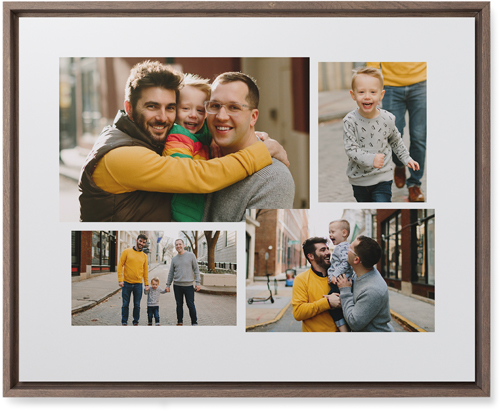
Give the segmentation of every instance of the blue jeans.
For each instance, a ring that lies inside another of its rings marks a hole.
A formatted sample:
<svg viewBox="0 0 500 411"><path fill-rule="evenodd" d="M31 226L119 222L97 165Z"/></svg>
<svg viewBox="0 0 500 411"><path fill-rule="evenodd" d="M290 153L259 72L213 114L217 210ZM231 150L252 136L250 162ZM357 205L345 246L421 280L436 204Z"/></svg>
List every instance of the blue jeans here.
<svg viewBox="0 0 500 411"><path fill-rule="evenodd" d="M183 301L185 296L187 306L188 306L190 316L192 324L197 324L197 316L194 301L194 295L195 291L193 286L180 286L174 284L174 294L176 302L176 307L177 321L178 325L183 323Z"/></svg>
<svg viewBox="0 0 500 411"><path fill-rule="evenodd" d="M122 324L127 324L129 315L129 307L131 294L133 294L133 300L134 304L133 313L133 324L138 324L140 315L140 304L142 296L143 290L142 283L136 283L134 284L125 282L122 291Z"/></svg>
<svg viewBox="0 0 500 411"><path fill-rule="evenodd" d="M353 189L353 193L355 198L358 202L391 202L392 194L392 180L385 182L381 182L371 186L358 186L352 185Z"/></svg>
<svg viewBox="0 0 500 411"><path fill-rule="evenodd" d="M395 125L402 135L406 125L405 120L405 114L408 110L409 118L409 123L410 143L409 152L412 159L418 162L420 166L419 171L414 171L410 168L410 176L406 183L408 187L421 185L421 180L424 172L426 149L426 80L412 85L399 87L385 86L385 95L382 102L384 109L395 115L396 119ZM397 167L404 166L393 153L393 160Z"/></svg>
<svg viewBox="0 0 500 411"><path fill-rule="evenodd" d="M159 306L148 306L147 308L148 320L148 324L152 324L152 320L154 316L155 319L155 324L159 325L158 324L160 323L159 312Z"/></svg>

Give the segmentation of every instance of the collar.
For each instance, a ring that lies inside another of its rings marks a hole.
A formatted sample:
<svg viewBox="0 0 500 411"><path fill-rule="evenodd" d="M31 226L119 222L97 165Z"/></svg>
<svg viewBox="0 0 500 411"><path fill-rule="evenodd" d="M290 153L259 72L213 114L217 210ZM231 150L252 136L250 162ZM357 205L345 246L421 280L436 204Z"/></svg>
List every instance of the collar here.
<svg viewBox="0 0 500 411"><path fill-rule="evenodd" d="M327 277L327 274L323 274L322 272L319 272L315 270L314 269L311 264L311 270L318 276L324 278L322 277Z"/></svg>

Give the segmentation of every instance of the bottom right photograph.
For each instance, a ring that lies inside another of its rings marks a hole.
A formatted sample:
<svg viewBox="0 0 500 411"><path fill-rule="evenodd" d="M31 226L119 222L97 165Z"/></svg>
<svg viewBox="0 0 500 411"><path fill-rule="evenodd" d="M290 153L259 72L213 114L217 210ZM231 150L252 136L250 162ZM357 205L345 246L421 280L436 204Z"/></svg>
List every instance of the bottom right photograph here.
<svg viewBox="0 0 500 411"><path fill-rule="evenodd" d="M246 332L435 332L435 209L346 209L331 207L326 213L316 212L311 216L309 210L252 210L246 224Z"/></svg>

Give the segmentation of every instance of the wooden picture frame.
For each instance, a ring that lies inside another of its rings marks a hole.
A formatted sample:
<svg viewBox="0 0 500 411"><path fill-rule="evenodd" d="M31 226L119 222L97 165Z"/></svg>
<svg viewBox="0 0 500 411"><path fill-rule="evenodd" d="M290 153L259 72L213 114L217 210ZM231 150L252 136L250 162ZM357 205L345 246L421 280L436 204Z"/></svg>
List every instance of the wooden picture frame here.
<svg viewBox="0 0 500 411"><path fill-rule="evenodd" d="M420 397L490 397L490 6L488 2L207 2L70 2L4 2L3 7L4 37L3 67L4 71L4 129L4 261L4 307L4 397L143 397L150 396L189 397ZM19 93L19 23L21 18L118 17L153 17L189 17L442 17L467 17L475 19L475 69L476 73L475 130L475 191L475 219L477 236L475 243L476 260L475 265L475 382L359 382L355 384L341 382L171 382L167 383L115 382L19 382L19 247L7 245L19 243Z"/></svg>

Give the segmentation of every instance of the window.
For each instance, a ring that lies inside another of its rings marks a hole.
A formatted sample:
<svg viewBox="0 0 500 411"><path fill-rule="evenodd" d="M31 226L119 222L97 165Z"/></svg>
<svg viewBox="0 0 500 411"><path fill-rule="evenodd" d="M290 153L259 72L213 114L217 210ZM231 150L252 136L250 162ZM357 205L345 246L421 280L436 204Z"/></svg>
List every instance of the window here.
<svg viewBox="0 0 500 411"><path fill-rule="evenodd" d="M412 275L412 281L420 284L435 285L434 253L435 243L435 219L434 210L412 210L412 221L415 221L415 226L414 245L413 249L414 253L413 259L414 263L413 265L414 269Z"/></svg>
<svg viewBox="0 0 500 411"><path fill-rule="evenodd" d="M402 256L401 249L401 213L399 212L382 223L382 275L387 278L401 279Z"/></svg>

